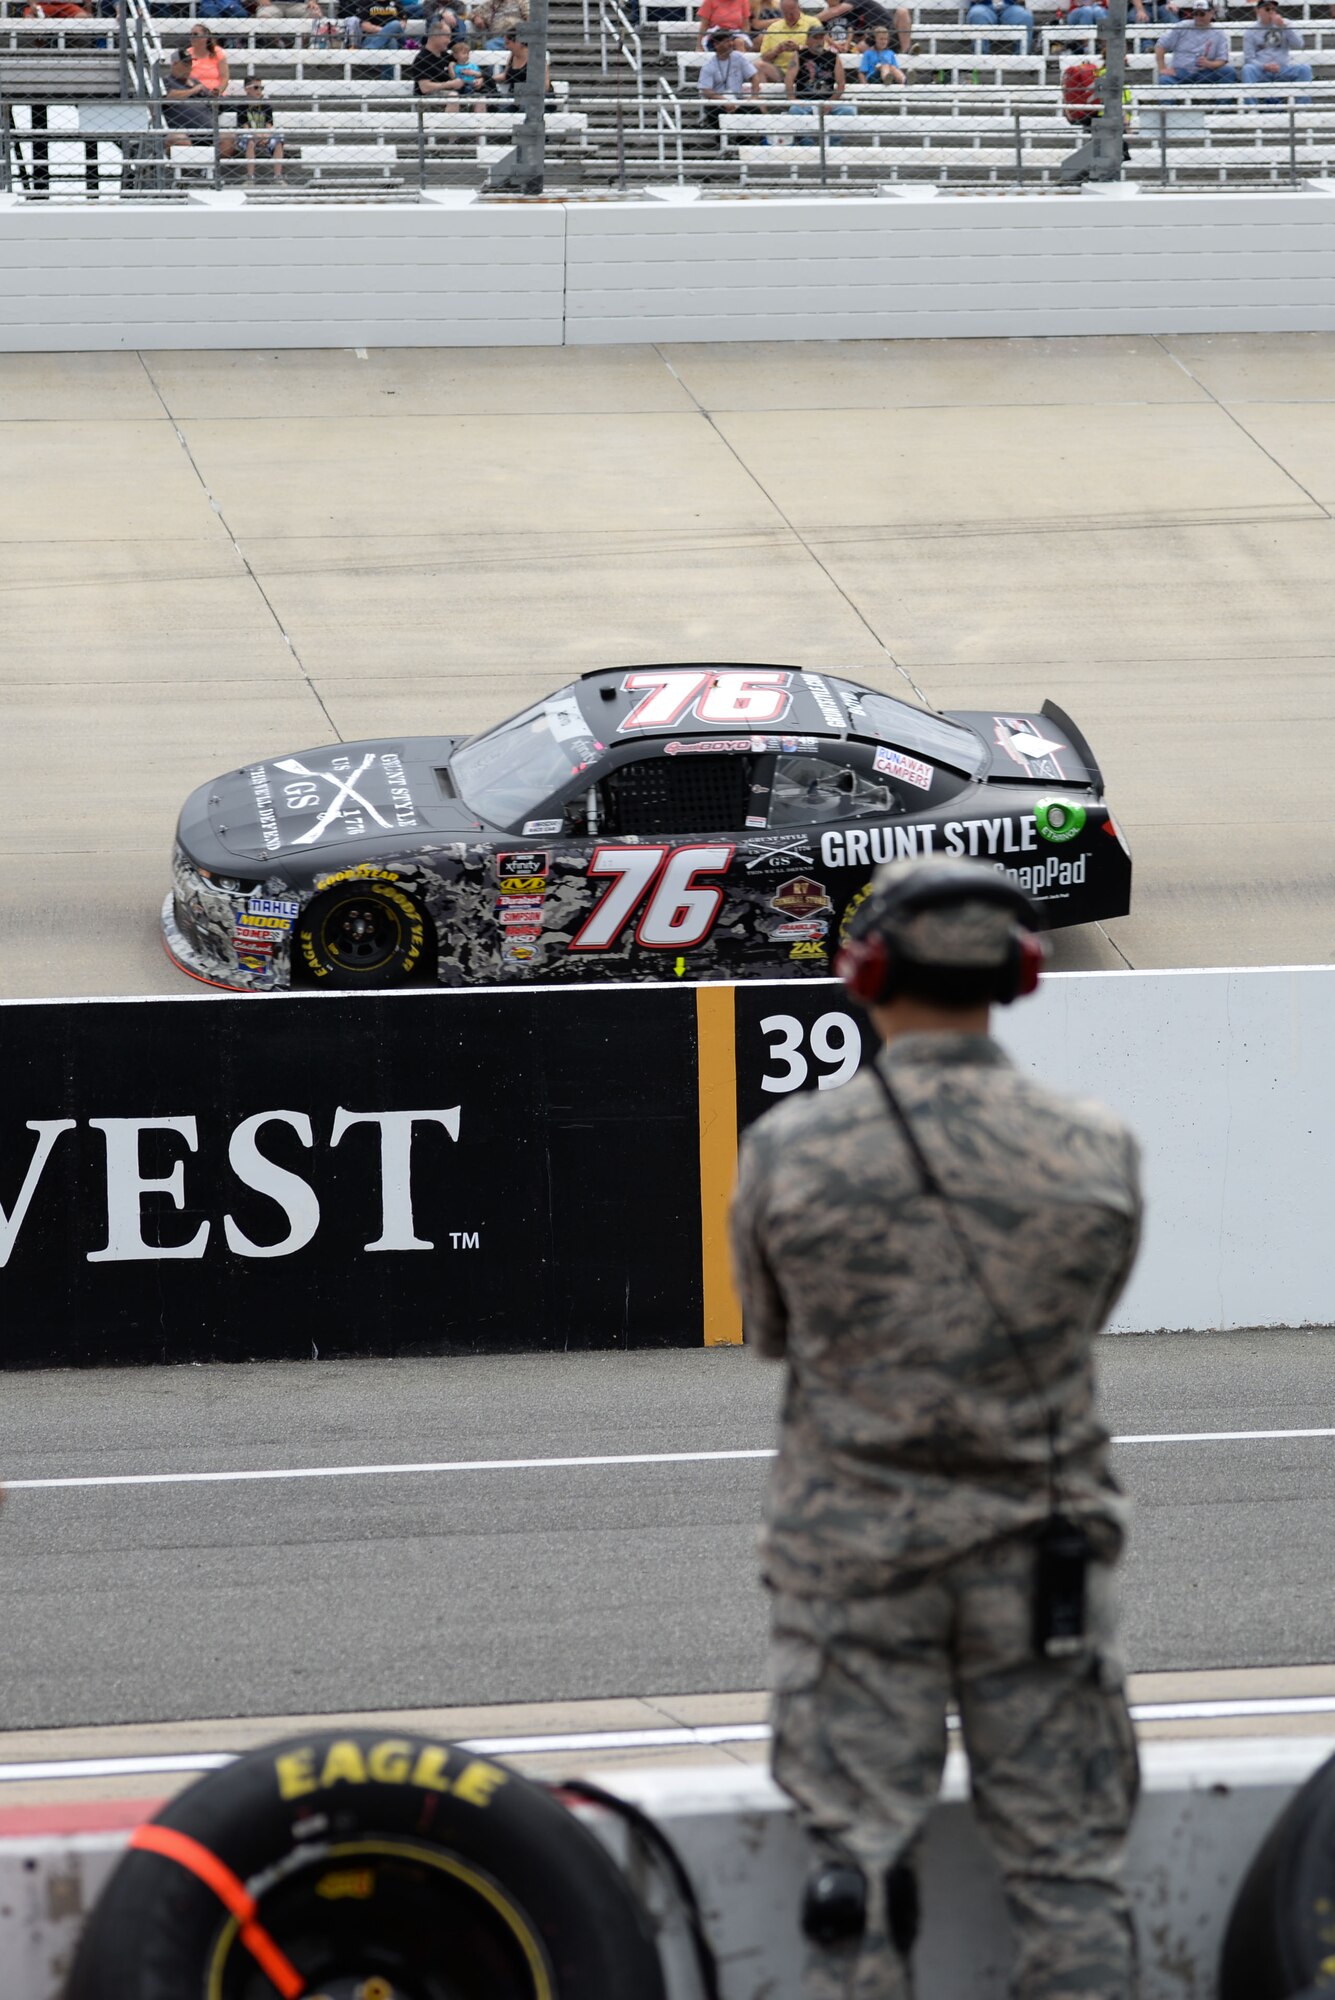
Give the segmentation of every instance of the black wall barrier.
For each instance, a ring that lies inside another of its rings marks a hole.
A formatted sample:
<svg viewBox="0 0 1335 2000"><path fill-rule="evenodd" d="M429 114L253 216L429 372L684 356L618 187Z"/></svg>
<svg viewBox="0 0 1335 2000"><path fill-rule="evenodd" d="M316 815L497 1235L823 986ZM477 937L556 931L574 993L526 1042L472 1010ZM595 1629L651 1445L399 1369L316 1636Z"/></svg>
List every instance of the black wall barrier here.
<svg viewBox="0 0 1335 2000"><path fill-rule="evenodd" d="M0 1366L714 1344L741 1338L724 1228L739 1129L793 1090L836 1086L856 1070L866 1033L834 981L754 985L223 999L13 1003L0 1006L5 1085L0 1100Z"/></svg>
<svg viewBox="0 0 1335 2000"><path fill-rule="evenodd" d="M94 1362L697 1344L701 1337L701 1223L693 990L638 987L632 990L23 1004L0 1007L5 1056L0 1116L0 1365L25 1366Z"/></svg>

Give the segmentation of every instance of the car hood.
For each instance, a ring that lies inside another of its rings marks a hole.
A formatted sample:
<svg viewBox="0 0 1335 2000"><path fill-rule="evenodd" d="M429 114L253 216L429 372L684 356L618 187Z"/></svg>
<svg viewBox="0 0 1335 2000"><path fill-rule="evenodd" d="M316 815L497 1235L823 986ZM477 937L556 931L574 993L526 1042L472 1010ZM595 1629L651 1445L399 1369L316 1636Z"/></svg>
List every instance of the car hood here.
<svg viewBox="0 0 1335 2000"><path fill-rule="evenodd" d="M181 813L181 845L201 859L203 847L279 872L305 858L345 848L407 847L474 833L480 824L456 796L446 765L462 737L433 737L344 743L286 754L234 770L196 791Z"/></svg>

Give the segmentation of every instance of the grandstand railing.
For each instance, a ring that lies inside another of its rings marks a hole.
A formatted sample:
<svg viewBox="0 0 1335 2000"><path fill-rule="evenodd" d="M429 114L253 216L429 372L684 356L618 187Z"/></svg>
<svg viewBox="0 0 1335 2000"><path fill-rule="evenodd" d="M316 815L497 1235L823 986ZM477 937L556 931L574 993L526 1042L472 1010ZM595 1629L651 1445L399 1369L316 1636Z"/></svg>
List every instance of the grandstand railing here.
<svg viewBox="0 0 1335 2000"><path fill-rule="evenodd" d="M210 107L207 125L182 137L163 110L167 51L185 21L155 17L144 0L124 0L118 19L27 21L0 0L0 190L35 199L169 197L194 188L235 189L258 196L353 191L404 196L456 185L485 195L499 185L521 116L515 100L492 95L482 109L413 98L408 74L413 51L332 47L320 23L271 18L214 22L233 59L232 93ZM1064 29L1050 59L1018 53L1017 30L989 30L990 52L975 52L976 32L938 21L914 28L919 45L906 86L890 88L850 82L838 106L792 107L779 86L765 86L756 102L712 116L698 93L699 53L676 52L667 75L645 75L642 41L619 0L598 0L610 69L636 92L625 101L556 83L544 126L549 191L574 194L659 181L717 189L864 191L884 183L938 189L1062 187L1096 106L1068 120L1058 78L1091 30ZM1126 179L1143 187L1290 186L1335 172L1335 49L1313 33L1303 53L1316 72L1313 83L1188 86L1155 83L1149 54L1131 50ZM247 163L234 120L246 68L262 73L284 151L281 179L266 157ZM57 81L41 100L24 94L36 70L30 56L73 80L83 64L101 66L103 85L63 97ZM207 0L179 0L196 17L210 20ZM496 68L505 56L482 50L478 60Z"/></svg>

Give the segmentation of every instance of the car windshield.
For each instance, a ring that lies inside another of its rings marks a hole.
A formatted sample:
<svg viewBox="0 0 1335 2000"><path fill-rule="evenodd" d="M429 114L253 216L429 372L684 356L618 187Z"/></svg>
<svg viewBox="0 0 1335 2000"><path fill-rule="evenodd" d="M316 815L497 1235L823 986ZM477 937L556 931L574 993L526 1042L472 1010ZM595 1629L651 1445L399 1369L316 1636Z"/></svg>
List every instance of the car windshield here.
<svg viewBox="0 0 1335 2000"><path fill-rule="evenodd" d="M978 777L990 762L990 753L972 731L961 725L883 694L867 693L862 696L853 726L930 761L943 763Z"/></svg>
<svg viewBox="0 0 1335 2000"><path fill-rule="evenodd" d="M507 827L530 815L596 758L603 746L593 740L573 693L567 692L540 703L464 745L452 757L450 770L460 795L476 816Z"/></svg>

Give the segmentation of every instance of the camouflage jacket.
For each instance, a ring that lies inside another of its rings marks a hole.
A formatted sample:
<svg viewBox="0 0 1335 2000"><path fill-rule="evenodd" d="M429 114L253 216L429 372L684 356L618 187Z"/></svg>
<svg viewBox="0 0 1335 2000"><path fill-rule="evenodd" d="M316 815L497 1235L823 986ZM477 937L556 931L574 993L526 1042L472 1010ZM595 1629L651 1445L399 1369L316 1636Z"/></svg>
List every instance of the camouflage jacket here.
<svg viewBox="0 0 1335 2000"><path fill-rule="evenodd" d="M1041 1521L1048 1508L1051 1425L1062 1509L1084 1521L1100 1554L1115 1556L1123 1540L1124 1508L1107 1467L1107 1434L1095 1415L1092 1346L1133 1264L1141 1216L1137 1146L1127 1130L1103 1107L1058 1096L1018 1069L988 1037L928 1033L900 1038L879 1056L996 1302L1021 1340L1029 1374L965 1263L940 1199L923 1191L918 1170L875 1078L865 1072L837 1091L795 1098L764 1116L744 1137L732 1217L733 1253L748 1343L789 1365L787 1391L767 1513L764 1570L773 1587L808 1595L866 1593Z"/></svg>

